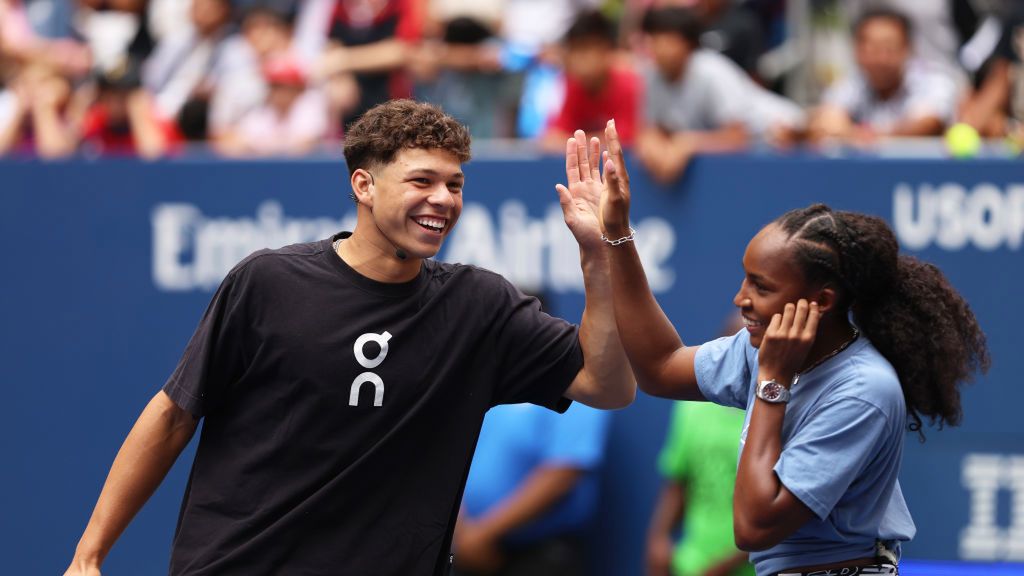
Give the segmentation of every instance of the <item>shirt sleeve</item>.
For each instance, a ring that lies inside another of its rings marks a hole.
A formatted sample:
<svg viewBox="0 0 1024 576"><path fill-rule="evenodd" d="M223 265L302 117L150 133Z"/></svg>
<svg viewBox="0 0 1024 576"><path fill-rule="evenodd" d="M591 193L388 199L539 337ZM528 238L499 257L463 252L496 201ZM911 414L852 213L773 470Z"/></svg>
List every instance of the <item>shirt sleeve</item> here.
<svg viewBox="0 0 1024 576"><path fill-rule="evenodd" d="M655 84L658 80L656 76L657 72L649 66L643 69L643 76L645 87L643 91L642 108L642 122L645 127L661 127L664 123L661 116L664 105L661 97L663 90Z"/></svg>
<svg viewBox="0 0 1024 576"><path fill-rule="evenodd" d="M241 293L244 291L234 270L224 280L213 297L174 371L162 389L178 405L198 418L210 413L220 402L227 388L241 377L245 368L243 345L246 333Z"/></svg>
<svg viewBox="0 0 1024 576"><path fill-rule="evenodd" d="M861 99L861 92L858 88L858 84L850 79L844 79L830 86L824 93L822 97L822 104L838 107L844 110L851 115Z"/></svg>
<svg viewBox="0 0 1024 576"><path fill-rule="evenodd" d="M906 118L911 120L934 116L946 124L954 120L956 109L957 89L953 79L938 73L923 73L910 87L910 95L906 109Z"/></svg>
<svg viewBox="0 0 1024 576"><path fill-rule="evenodd" d="M753 370L750 364L751 348L747 331L743 330L735 335L714 340L701 345L696 354L695 361L695 371L699 389L706 399L721 405L746 409L749 398L751 377Z"/></svg>
<svg viewBox="0 0 1024 576"><path fill-rule="evenodd" d="M687 452L686 447L686 439L685 406L684 402L674 402L670 420L669 428L664 445L661 450L658 457L658 470L663 477L677 480L685 476L688 467L686 461Z"/></svg>
<svg viewBox="0 0 1024 576"><path fill-rule="evenodd" d="M746 122L750 106L750 94L752 87L745 73L734 63L726 58L715 55L718 59L709 61L712 66L707 66L710 76L707 80L709 98L707 102L710 122L716 130L734 122Z"/></svg>
<svg viewBox="0 0 1024 576"><path fill-rule="evenodd" d="M786 443L774 469L781 482L822 520L827 517L854 481L882 448L889 431L889 424L883 413L875 406L857 398L841 397L828 402L813 412L807 420Z"/></svg>
<svg viewBox="0 0 1024 576"><path fill-rule="evenodd" d="M550 413L553 419L550 439L543 448L541 459L544 464L570 466L582 469L591 470L598 468L603 460L610 414L575 402L562 416Z"/></svg>
<svg viewBox="0 0 1024 576"><path fill-rule="evenodd" d="M526 402L540 405L563 413L571 403L563 394L583 366L583 354L579 343L577 327L561 319L552 317L541 311L539 301L535 298L526 296L503 278L496 276L499 283L494 348L498 365L494 404L508 404Z"/></svg>

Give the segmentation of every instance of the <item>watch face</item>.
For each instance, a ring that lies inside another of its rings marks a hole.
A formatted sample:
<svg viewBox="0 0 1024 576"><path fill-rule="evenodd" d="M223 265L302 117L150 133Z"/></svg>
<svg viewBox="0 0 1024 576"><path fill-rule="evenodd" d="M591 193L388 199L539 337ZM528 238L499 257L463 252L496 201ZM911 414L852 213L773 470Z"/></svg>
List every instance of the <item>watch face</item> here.
<svg viewBox="0 0 1024 576"><path fill-rule="evenodd" d="M765 399L771 401L777 400L781 397L783 388L781 384L774 382L770 382L764 386L762 394Z"/></svg>

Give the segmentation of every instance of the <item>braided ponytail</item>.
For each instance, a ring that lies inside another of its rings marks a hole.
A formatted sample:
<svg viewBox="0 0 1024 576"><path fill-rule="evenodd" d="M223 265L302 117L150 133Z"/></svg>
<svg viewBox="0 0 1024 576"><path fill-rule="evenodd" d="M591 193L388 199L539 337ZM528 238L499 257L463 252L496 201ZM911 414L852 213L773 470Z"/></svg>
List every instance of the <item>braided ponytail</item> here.
<svg viewBox="0 0 1024 576"><path fill-rule="evenodd" d="M795 243L795 256L810 282L834 282L840 289L840 305L849 306L855 323L876 348L893 366L900 380L913 430L920 431L925 418L940 427L960 424L962 412L959 386L973 377L974 373L987 370L990 363L985 337L967 303L937 267L909 256L898 254L898 242L888 224L878 217L852 212L833 211L823 204L783 214L777 221Z"/></svg>

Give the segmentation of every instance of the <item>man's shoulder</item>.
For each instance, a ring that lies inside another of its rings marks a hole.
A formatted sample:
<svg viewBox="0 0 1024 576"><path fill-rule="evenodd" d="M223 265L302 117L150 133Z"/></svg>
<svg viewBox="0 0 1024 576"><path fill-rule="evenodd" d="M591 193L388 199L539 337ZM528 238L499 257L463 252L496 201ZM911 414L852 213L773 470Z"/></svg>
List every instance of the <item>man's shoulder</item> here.
<svg viewBox="0 0 1024 576"><path fill-rule="evenodd" d="M690 64L691 68L701 76L707 75L716 76L734 74L738 73L745 74L741 68L726 56L714 50L707 48L700 48L693 53L691 57Z"/></svg>
<svg viewBox="0 0 1024 576"><path fill-rule="evenodd" d="M253 252L238 263L230 272L228 276L235 276L244 275L249 276L269 274L285 269L296 264L312 262L323 252L323 240L313 242L297 243L274 249L263 249Z"/></svg>
<svg viewBox="0 0 1024 576"><path fill-rule="evenodd" d="M452 263L429 259L424 261L430 275L434 281L445 283L455 280L468 286L476 288L482 287L491 289L511 284L504 277L495 272L472 264Z"/></svg>

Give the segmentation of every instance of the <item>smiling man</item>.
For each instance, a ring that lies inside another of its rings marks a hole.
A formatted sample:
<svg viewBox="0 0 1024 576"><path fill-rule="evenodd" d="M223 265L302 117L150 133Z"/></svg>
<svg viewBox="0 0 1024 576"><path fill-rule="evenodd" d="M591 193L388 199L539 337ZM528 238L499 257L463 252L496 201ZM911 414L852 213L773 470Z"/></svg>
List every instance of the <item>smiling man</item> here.
<svg viewBox="0 0 1024 576"><path fill-rule="evenodd" d="M524 296L499 275L478 268L431 261L456 223L462 207L463 163L470 158L468 130L434 106L394 100L370 110L348 130L345 153L358 214L355 230L316 242L260 251L238 263L220 286L174 373L143 413L118 454L67 574L95 575L111 547L193 435L200 417L205 420L173 543L171 575L439 575L448 573L452 532L472 454L485 411L496 404L530 402L563 412L573 399L600 408L621 408L633 401L635 385L614 325L607 257L598 222L598 200L605 187L598 169L601 145L579 132L567 142L567 186L558 187L566 222L578 241L589 304L578 327L540 312L537 300Z"/></svg>

